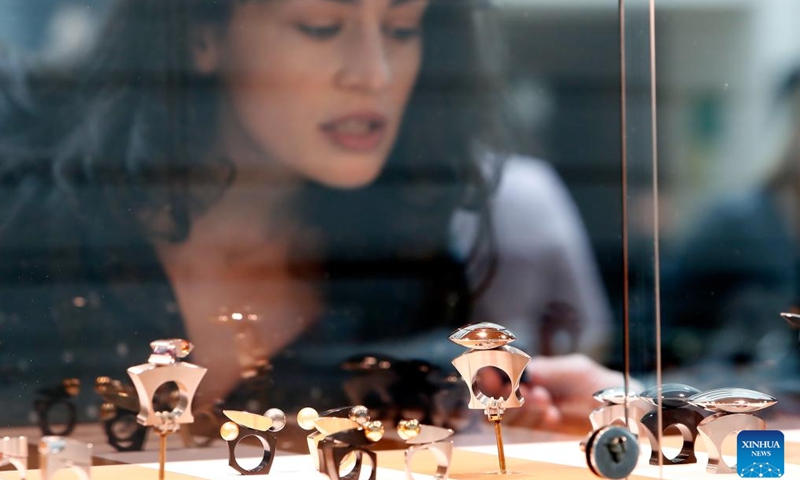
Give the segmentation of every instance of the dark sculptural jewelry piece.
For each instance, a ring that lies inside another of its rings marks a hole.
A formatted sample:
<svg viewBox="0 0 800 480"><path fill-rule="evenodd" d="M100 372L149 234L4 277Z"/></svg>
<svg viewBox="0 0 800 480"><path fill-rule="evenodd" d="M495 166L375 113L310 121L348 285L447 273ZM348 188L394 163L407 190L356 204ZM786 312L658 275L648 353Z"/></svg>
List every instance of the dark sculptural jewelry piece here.
<svg viewBox="0 0 800 480"><path fill-rule="evenodd" d="M282 430L287 422L284 412L278 409L269 409L263 416L241 411L224 410L223 414L231 420L220 427L220 435L227 443L229 451L229 465L243 475L269 474L277 449L277 438L267 432L276 432ZM263 455L260 463L254 469L246 469L240 465L235 454L235 450L239 442L246 437L255 437L261 442L263 449Z"/></svg>
<svg viewBox="0 0 800 480"><path fill-rule="evenodd" d="M103 423L104 430L109 444L118 451L139 451L143 449L146 440L148 428L138 423L136 419L140 405L137 393L132 385L124 385L121 381L112 379L108 377L98 377L95 382L95 391L103 398L104 402L100 408L100 418Z"/></svg>
<svg viewBox="0 0 800 480"><path fill-rule="evenodd" d="M64 379L58 386L51 388L45 388L38 391L39 397L34 402L34 408L36 412L39 426L43 436L50 436L55 435L66 436L72 433L76 424L76 409L71 400L79 394L80 390L80 381L75 378ZM53 424L53 412L58 408L62 408L66 409L66 417L63 428L56 428Z"/></svg>
<svg viewBox="0 0 800 480"><path fill-rule="evenodd" d="M652 411L644 415L640 420L651 445L651 454L649 462L652 465L664 464L671 465L696 463L697 459L694 452L694 446L698 433L698 425L703 419L703 415L691 408L687 399L701 391L688 385L674 383L662 385L659 389L654 387L644 391L640 395L655 406L659 405L659 397L662 408L662 412ZM680 451L674 458L669 458L664 454L659 438L671 427L676 427L683 437L683 443ZM662 431L658 427L658 416L660 412L662 419Z"/></svg>

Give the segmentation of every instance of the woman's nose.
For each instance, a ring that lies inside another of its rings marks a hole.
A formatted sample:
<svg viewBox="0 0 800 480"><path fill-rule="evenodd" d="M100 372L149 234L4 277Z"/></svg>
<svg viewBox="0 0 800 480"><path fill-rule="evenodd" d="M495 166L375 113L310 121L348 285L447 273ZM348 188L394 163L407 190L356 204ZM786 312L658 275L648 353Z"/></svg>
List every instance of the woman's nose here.
<svg viewBox="0 0 800 480"><path fill-rule="evenodd" d="M369 92L377 92L386 88L391 82L391 71L389 54L380 26L364 26L354 33L345 45L341 54L342 62L339 78L340 85L346 88Z"/></svg>

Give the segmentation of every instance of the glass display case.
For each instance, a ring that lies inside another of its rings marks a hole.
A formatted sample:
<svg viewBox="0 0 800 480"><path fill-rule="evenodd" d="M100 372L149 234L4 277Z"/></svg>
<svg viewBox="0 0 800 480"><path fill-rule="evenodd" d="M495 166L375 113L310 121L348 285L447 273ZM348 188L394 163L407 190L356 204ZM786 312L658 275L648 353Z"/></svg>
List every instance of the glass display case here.
<svg viewBox="0 0 800 480"><path fill-rule="evenodd" d="M234 474L226 461L242 437L270 439L243 445L240 473L269 464L274 476L302 474L310 443L319 447L318 470L335 450L313 412L363 404L369 414L334 421L378 438L375 419L387 427L371 469L354 469L351 478L402 476L403 468L458 479L496 468L498 434L473 402L522 396L503 417L508 473L539 478L586 478L634 468L630 478L699 478L736 470L738 430L781 433L783 461L739 476L797 473L798 324L780 313L798 313L798 101L800 42L793 24L800 8L787 0L418 0L402 1L6 0L0 7L0 434L36 440L46 435L93 443L95 463L155 464L158 444L138 420L141 404L172 410L194 404L193 423L168 438L167 474L215 478ZM531 360L519 381L503 369L482 368L464 385L452 363L464 350L449 339L459 328L482 321L499 325ZM155 392L137 391L127 369L153 358L171 364L186 359L208 370L193 399L175 378ZM441 443L452 428L455 450L446 458L405 464L401 455L419 427ZM0 479L13 474L26 441L0 442ZM630 465L631 441L640 447ZM38 466L32 446L29 469Z"/></svg>

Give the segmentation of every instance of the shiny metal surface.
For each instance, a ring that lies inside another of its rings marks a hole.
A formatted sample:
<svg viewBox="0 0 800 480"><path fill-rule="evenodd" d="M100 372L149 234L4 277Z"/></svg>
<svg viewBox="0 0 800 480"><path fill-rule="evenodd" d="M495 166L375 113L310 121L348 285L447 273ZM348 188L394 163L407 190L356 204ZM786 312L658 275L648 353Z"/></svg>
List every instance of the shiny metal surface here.
<svg viewBox="0 0 800 480"><path fill-rule="evenodd" d="M784 312L780 313L780 314L792 327L796 328L800 328L800 314Z"/></svg>
<svg viewBox="0 0 800 480"><path fill-rule="evenodd" d="M768 394L752 390L740 388L721 388L702 392L692 396L687 399L688 403L712 412L743 413L752 413L769 407L777 403L777 399Z"/></svg>
<svg viewBox="0 0 800 480"><path fill-rule="evenodd" d="M643 430L651 445L651 453L649 461L650 465L667 465L690 464L697 462L694 447L698 433L698 425L703 419L703 415L692 408L666 408L660 411L655 409L642 417L641 422ZM679 431L683 439L681 449L677 455L671 458L664 454L661 442L669 427L675 428ZM659 426L659 413L662 420Z"/></svg>
<svg viewBox="0 0 800 480"><path fill-rule="evenodd" d="M421 424L417 424L416 428L412 425L411 427L407 427L409 421L399 421L397 427L398 432L407 444L412 445L418 445L438 442L447 439L455 433L452 429ZM415 431L416 433L412 435L404 435L401 430L410 431Z"/></svg>
<svg viewBox="0 0 800 480"><path fill-rule="evenodd" d="M455 343L468 348L482 350L498 348L513 342L516 338L511 332L504 327L500 325L488 322L479 323L468 325L457 330L450 335L449 339Z"/></svg>
<svg viewBox="0 0 800 480"><path fill-rule="evenodd" d="M625 404L627 399L628 404L638 399L640 395L628 389L627 396L624 387L619 386L617 387L611 387L600 390L593 394L593 398L598 401L610 405L621 405Z"/></svg>
<svg viewBox="0 0 800 480"><path fill-rule="evenodd" d="M729 435L738 433L743 430L766 430L766 423L762 419L750 414L741 414L717 413L704 419L698 426L699 435L703 438L708 454L708 462L705 470L710 473L737 473L737 465L728 465L722 455L722 444Z"/></svg>
<svg viewBox="0 0 800 480"><path fill-rule="evenodd" d="M530 360L530 356L515 347L503 346L489 350L471 350L451 361L469 388L471 398L467 408L474 409L480 409L501 411L507 408L518 408L524 404L524 399L518 393L520 381L526 367ZM494 367L504 372L511 381L511 395L507 398L496 398L478 390L474 387L477 379L478 372L485 367Z"/></svg>
<svg viewBox="0 0 800 480"><path fill-rule="evenodd" d="M658 405L658 399L661 395L662 402L662 406L666 408L679 408L687 405L688 398L701 392L700 390L689 385L677 383L667 383L659 387L655 386L647 389L639 395L654 405Z"/></svg>
<svg viewBox="0 0 800 480"><path fill-rule="evenodd" d="M237 424L257 431L263 432L273 428L273 422L271 419L261 415L243 411L227 410L223 410L223 414L228 418Z"/></svg>
<svg viewBox="0 0 800 480"><path fill-rule="evenodd" d="M407 480L414 480L415 478L412 469L412 459L415 454L422 451L427 451L431 453L436 461L437 467L436 471L432 477L437 480L447 480L449 476L449 471L452 457L453 445L453 441L441 441L422 445L416 445L408 448L405 452L405 470Z"/></svg>
<svg viewBox="0 0 800 480"><path fill-rule="evenodd" d="M179 339L159 340L150 343L153 350L149 363L130 367L127 371L133 383L139 399L139 413L136 419L140 424L174 431L178 429L179 424L193 423L194 419L192 413L192 400L207 369L202 367L177 360L187 355L191 350L191 342ZM170 412L156 412L153 403L153 399L158 388L163 385L174 381L178 388L179 399L177 405ZM167 356L172 361L167 361Z"/></svg>

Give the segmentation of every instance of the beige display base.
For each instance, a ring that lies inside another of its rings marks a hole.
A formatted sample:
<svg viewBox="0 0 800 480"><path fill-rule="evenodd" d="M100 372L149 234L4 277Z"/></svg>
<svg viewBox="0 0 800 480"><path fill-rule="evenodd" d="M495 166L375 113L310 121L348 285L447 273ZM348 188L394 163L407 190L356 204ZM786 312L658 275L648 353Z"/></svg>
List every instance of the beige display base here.
<svg viewBox="0 0 800 480"><path fill-rule="evenodd" d="M499 475L493 472L498 472L498 461L497 456L455 449L453 454L450 478L454 480L497 480L501 479L518 480L577 480L598 479L587 468L583 468L510 458L507 458L507 475ZM383 468L401 470L405 469L404 451L387 451L379 453L378 465ZM418 454L414 459L414 468L424 472L432 473L437 468L432 458ZM629 476L629 480L652 480L645 477Z"/></svg>
<svg viewBox="0 0 800 480"><path fill-rule="evenodd" d="M157 474L153 469L142 467L135 465L113 465L109 466L93 466L91 470L91 476L92 480L138 480L150 478L156 478ZM55 480L78 480L79 476L74 472L67 469L63 469L56 473ZM196 477L169 472L166 471L165 480L197 480ZM5 471L0 473L0 479L5 480L20 480L20 475L15 471ZM27 476L27 480L41 480L41 470L30 470Z"/></svg>
<svg viewBox="0 0 800 480"><path fill-rule="evenodd" d="M497 475L498 464L496 455L455 448L449 478L456 480L588 480L597 479L580 460L580 455L575 444L575 464L567 465L507 457L507 475ZM157 478L157 470L135 464L120 464L118 465L96 465L92 467L92 480L137 480ZM717 475L706 474L702 462L697 464L663 468L664 478L717 478ZM392 470L402 472L405 467L404 450L387 450L377 452L379 457L378 464L385 474ZM413 457L413 468L418 474L431 475L435 470L435 464L432 456L424 453L419 453ZM787 465L800 463L800 442L786 441L785 460ZM196 480L202 478L214 478L209 475L202 477L166 471L166 480ZM659 476L645 467L639 474L630 476L628 480L650 480ZM79 480L77 474L69 470L60 470L54 480ZM0 480L21 480L18 472L5 468L0 473ZM31 480L41 480L40 470L31 469L26 477ZM232 471L224 478L244 478ZM291 478L302 478L303 472L297 471ZM320 475L309 471L308 477L320 478ZM640 459L640 469L642 464L645 459ZM644 443L641 448L649 449ZM383 476L395 478L392 474ZM800 478L792 475L786 478ZM699 442L700 450L703 442ZM535 448L535 443L529 448ZM378 478L382 478L379 471Z"/></svg>
<svg viewBox="0 0 800 480"><path fill-rule="evenodd" d="M490 473L497 470L497 458L491 455L455 450L450 478L454 480L496 480L500 479L519 480L586 480L596 478L587 469L514 459L508 459L507 466L510 473L502 476ZM132 465L114 465L106 466L92 467L92 480L138 480L155 477L156 473L153 469ZM379 453L378 464L383 468L404 470L404 451L386 451ZM165 480L196 480L199 478L167 471ZM56 480L77 480L79 476L68 470L62 470L57 473ZM19 474L14 471L0 472L0 480L20 480ZM418 464L422 470L431 472L435 471L435 463L427 463L426 458ZM41 480L40 470L30 470L28 474L27 480ZM631 476L629 480L650 480L643 477Z"/></svg>

